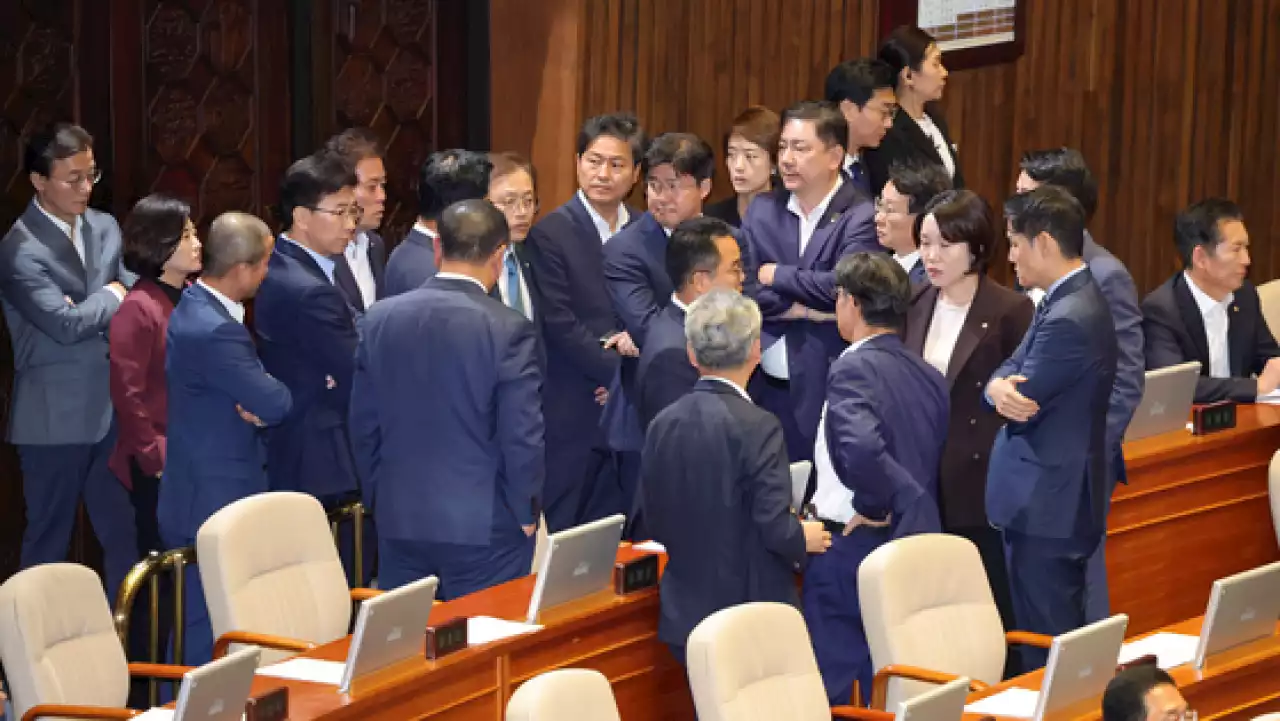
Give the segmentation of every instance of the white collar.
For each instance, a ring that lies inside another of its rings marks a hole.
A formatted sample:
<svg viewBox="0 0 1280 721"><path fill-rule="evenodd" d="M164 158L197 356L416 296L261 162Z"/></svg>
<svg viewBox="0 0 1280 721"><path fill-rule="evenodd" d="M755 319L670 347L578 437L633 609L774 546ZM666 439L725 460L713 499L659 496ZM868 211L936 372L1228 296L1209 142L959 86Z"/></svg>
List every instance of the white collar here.
<svg viewBox="0 0 1280 721"><path fill-rule="evenodd" d="M740 386L732 380L720 376L710 375L702 375L701 379L716 381L727 385L731 387L745 400L750 403L754 403L747 392Z"/></svg>
<svg viewBox="0 0 1280 721"><path fill-rule="evenodd" d="M415 223L414 230L425 235L429 238L433 239L438 237L438 234L429 227L419 218Z"/></svg>
<svg viewBox="0 0 1280 721"><path fill-rule="evenodd" d="M358 231L354 236L348 247L360 253L367 251L369 244L369 239L366 231Z"/></svg>
<svg viewBox="0 0 1280 721"><path fill-rule="evenodd" d="M72 226L61 219L48 212L42 205L37 198L33 201L35 205L45 216L50 221L65 235L69 238L72 238ZM80 238L82 236L80 232L83 224L83 219L82 215L76 215L74 229L76 232L74 237Z"/></svg>
<svg viewBox="0 0 1280 721"><path fill-rule="evenodd" d="M482 282L473 277L462 274L444 271L438 271L435 275L437 278L449 280L465 280L473 283L487 294L489 291L485 287Z"/></svg>
<svg viewBox="0 0 1280 721"><path fill-rule="evenodd" d="M203 279L198 279L196 283L207 291L222 304L229 314L238 322L244 324L245 309L242 303L232 300L221 292L205 283Z"/></svg>
<svg viewBox="0 0 1280 721"><path fill-rule="evenodd" d="M1184 277L1191 292L1202 315L1206 315L1212 311L1219 308L1225 309L1234 299L1234 293L1228 293L1226 297L1220 302L1215 300L1202 290L1198 286L1190 275L1184 270Z"/></svg>
<svg viewBox="0 0 1280 721"><path fill-rule="evenodd" d="M1052 283L1045 291L1042 301L1050 298L1055 290L1069 279L1074 276L1087 269L1088 265L1082 262L1079 266Z"/></svg>
<svg viewBox="0 0 1280 721"><path fill-rule="evenodd" d="M600 237L602 242L610 238L627 225L630 219L629 213L625 203L619 203L616 229L611 227L608 223L595 209L591 204L583 191L580 188L577 192L578 199L586 209Z"/></svg>
<svg viewBox="0 0 1280 721"><path fill-rule="evenodd" d="M680 299L677 294L673 292L671 298L672 303L679 309L687 314L689 306Z"/></svg>
<svg viewBox="0 0 1280 721"><path fill-rule="evenodd" d="M848 172L854 164L860 161L860 153L846 153L842 167L844 171Z"/></svg>
<svg viewBox="0 0 1280 721"><path fill-rule="evenodd" d="M842 174L837 174L835 184L829 192L808 216L805 215L795 194L791 194L787 206L788 210L801 218L811 222L815 222L825 214L827 208L838 191L844 182Z"/></svg>
<svg viewBox="0 0 1280 721"><path fill-rule="evenodd" d="M908 254L902 255L894 254L894 259L903 269L909 273L914 266L919 262L920 256L919 250L917 249Z"/></svg>
<svg viewBox="0 0 1280 721"><path fill-rule="evenodd" d="M877 333L862 338L852 343L841 353L841 357L856 351L869 341L886 333Z"/></svg>

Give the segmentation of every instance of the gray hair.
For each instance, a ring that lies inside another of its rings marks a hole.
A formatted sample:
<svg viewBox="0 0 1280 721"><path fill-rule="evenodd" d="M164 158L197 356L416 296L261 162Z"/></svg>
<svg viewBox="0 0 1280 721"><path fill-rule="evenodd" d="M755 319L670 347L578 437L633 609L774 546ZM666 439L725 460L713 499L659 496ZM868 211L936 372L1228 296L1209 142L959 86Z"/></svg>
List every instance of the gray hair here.
<svg viewBox="0 0 1280 721"><path fill-rule="evenodd" d="M698 366L711 370L738 368L745 364L755 341L761 336L762 316L757 304L751 299L731 290L715 289L696 300L689 308L685 322L685 334Z"/></svg>
<svg viewBox="0 0 1280 721"><path fill-rule="evenodd" d="M246 213L231 211L218 215L212 223L207 237L202 245L203 265L202 275L212 278L223 278L236 266L242 263L256 265L267 255L267 240L272 237L271 231L261 219Z"/></svg>

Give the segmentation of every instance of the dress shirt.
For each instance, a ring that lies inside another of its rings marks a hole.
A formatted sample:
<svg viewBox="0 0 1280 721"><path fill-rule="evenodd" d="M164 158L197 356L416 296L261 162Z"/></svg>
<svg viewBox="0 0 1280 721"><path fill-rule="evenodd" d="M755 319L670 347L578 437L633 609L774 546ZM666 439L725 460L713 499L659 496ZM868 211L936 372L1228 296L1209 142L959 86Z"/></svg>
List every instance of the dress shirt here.
<svg viewBox="0 0 1280 721"><path fill-rule="evenodd" d="M618 215L616 227L611 227L607 221L595 209L591 204L583 191L579 189L576 196L586 209L596 229L602 243L607 241L627 224L630 220L629 213L624 203L620 203L618 209Z"/></svg>
<svg viewBox="0 0 1280 721"><path fill-rule="evenodd" d="M678 308L687 315L689 309L689 305L684 303L679 297L677 293L673 293L671 297L671 302Z"/></svg>
<svg viewBox="0 0 1280 721"><path fill-rule="evenodd" d="M231 299L216 289L206 284L202 278L196 281L199 286L203 288L215 297L235 320L243 325L244 321L245 311L243 304Z"/></svg>
<svg viewBox="0 0 1280 721"><path fill-rule="evenodd" d="M506 264L509 258L514 259L514 266L518 281L518 296L521 302L523 315L529 320L533 321L533 309L527 283L519 257L515 255L514 249L509 246L505 252L503 272L499 273L498 280L499 293L504 303L510 307L509 280Z"/></svg>
<svg viewBox="0 0 1280 721"><path fill-rule="evenodd" d="M420 219L415 222L414 230L424 235L433 240L439 237L439 234L433 230Z"/></svg>
<svg viewBox="0 0 1280 721"><path fill-rule="evenodd" d="M945 137L931 118L926 114L915 120L919 127L932 142L937 153L949 175L954 178L955 172L954 160Z"/></svg>
<svg viewBox="0 0 1280 721"><path fill-rule="evenodd" d="M1184 273L1184 277L1202 317L1209 354L1209 375L1213 378L1231 378L1229 351L1229 318L1228 309L1234 299L1234 294L1230 293L1221 301L1216 301L1199 288L1189 274Z"/></svg>
<svg viewBox="0 0 1280 721"><path fill-rule="evenodd" d="M369 257L369 238L365 231L359 231L347 246L345 255L360 292L364 308L367 310L376 300L376 283Z"/></svg>
<svg viewBox="0 0 1280 721"><path fill-rule="evenodd" d="M320 268L330 284L334 284L334 274L335 262L332 258L319 254L307 246L292 239L286 234L282 234L282 238L303 250L313 259Z"/></svg>
<svg viewBox="0 0 1280 721"><path fill-rule="evenodd" d="M723 377L711 375L702 375L701 379L715 381L730 386L746 401L754 404L749 395L742 386L731 380Z"/></svg>
<svg viewBox="0 0 1280 721"><path fill-rule="evenodd" d="M456 280L465 280L475 284L478 287L487 295L489 291L480 280L467 275L451 272L439 271L434 276L441 279Z"/></svg>
<svg viewBox="0 0 1280 721"><path fill-rule="evenodd" d="M929 327L927 332L922 355L925 361L938 370L945 377L958 337L971 306L971 302L962 306L951 305L939 292Z"/></svg>
<svg viewBox="0 0 1280 721"><path fill-rule="evenodd" d="M83 265L87 269L86 253L83 241L83 218L80 214L75 217L74 227L48 212L37 199L35 205L55 227L68 237ZM116 297L118 301L123 301L124 293L114 286L107 286Z"/></svg>
<svg viewBox="0 0 1280 721"><path fill-rule="evenodd" d="M909 274L920 258L919 250L917 249L906 255L902 255L894 254L894 260Z"/></svg>
<svg viewBox="0 0 1280 721"><path fill-rule="evenodd" d="M825 423L828 405L824 402L818 427L814 454L816 473L816 487L811 501L819 518L840 523L848 523L855 515L853 504L854 495L851 489L842 482L836 473L830 455L826 440ZM854 352L876 335L871 335L854 342L842 352L841 357Z"/></svg>
<svg viewBox="0 0 1280 721"><path fill-rule="evenodd" d="M1079 266L1065 274L1054 282L1045 290L1043 299L1047 299L1051 297L1056 289L1073 276L1087 269L1088 265L1082 262Z"/></svg>

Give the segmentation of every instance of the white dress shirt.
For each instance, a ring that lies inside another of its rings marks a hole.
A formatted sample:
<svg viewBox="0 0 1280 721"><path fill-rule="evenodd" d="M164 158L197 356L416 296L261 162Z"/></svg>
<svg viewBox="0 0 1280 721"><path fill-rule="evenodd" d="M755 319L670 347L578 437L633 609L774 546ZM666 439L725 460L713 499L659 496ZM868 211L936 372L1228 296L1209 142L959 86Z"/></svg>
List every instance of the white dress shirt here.
<svg viewBox="0 0 1280 721"><path fill-rule="evenodd" d="M682 301L679 297L677 293L673 293L671 297L671 302L678 308L683 312L687 314L690 307Z"/></svg>
<svg viewBox="0 0 1280 721"><path fill-rule="evenodd" d="M817 432L814 455L816 474L816 484L814 496L811 501L819 518L847 524L854 516L853 502L854 494L847 486L842 483L833 466L826 440L825 424L828 407L824 400ZM863 338L853 343L842 352L840 357L855 352L870 339L877 336L872 335Z"/></svg>
<svg viewBox="0 0 1280 721"><path fill-rule="evenodd" d="M463 280L468 281L474 284L478 287L487 295L489 291L485 287L483 283L477 279L467 275L457 273L442 271L435 273L436 278L452 280Z"/></svg>
<svg viewBox="0 0 1280 721"><path fill-rule="evenodd" d="M69 238L87 273L86 251L83 241L83 216L77 215L75 219L74 227L53 215L43 208L37 198L35 205L55 227ZM123 301L124 293L114 286L107 286L118 301Z"/></svg>
<svg viewBox="0 0 1280 721"><path fill-rule="evenodd" d="M420 219L415 222L414 230L424 235L433 240L438 237L438 233L434 231L421 220Z"/></svg>
<svg viewBox="0 0 1280 721"><path fill-rule="evenodd" d="M206 284L201 278L195 282L216 298L234 319L242 325L244 321L245 311L243 304L231 299L216 289Z"/></svg>
<svg viewBox="0 0 1280 721"><path fill-rule="evenodd" d="M518 256L516 256L513 248L509 246L505 254L515 256L515 266L517 273L519 289L519 295L523 308L523 313L528 320L533 321L533 308L523 267ZM500 296L503 302L510 306L508 277L506 269L506 259L504 255L504 264L498 275L498 285Z"/></svg>
<svg viewBox="0 0 1280 721"><path fill-rule="evenodd" d="M954 178L955 172L955 166L950 147L941 131L931 118L927 114L914 121L931 141L945 168L950 176Z"/></svg>
<svg viewBox="0 0 1280 721"><path fill-rule="evenodd" d="M715 381L729 386L735 390L743 399L750 403L754 403L747 392L743 388L733 381L723 377L710 375L703 375L701 379Z"/></svg>
<svg viewBox="0 0 1280 721"><path fill-rule="evenodd" d="M576 196L586 209L596 229L603 244L630 222L629 213L624 203L619 203L616 227L611 227L607 221L595 209L591 204L583 191L579 189Z"/></svg>
<svg viewBox="0 0 1280 721"><path fill-rule="evenodd" d="M364 307L368 309L376 300L376 282L369 257L370 240L366 232L362 231L356 233L354 238L348 245L345 252L346 259L351 270L359 290Z"/></svg>
<svg viewBox="0 0 1280 721"><path fill-rule="evenodd" d="M906 255L902 255L894 254L894 260L909 274L920 259L920 254L918 249Z"/></svg>
<svg viewBox="0 0 1280 721"><path fill-rule="evenodd" d="M945 376L960 332L971 307L971 302L962 306L952 305L939 293L923 347L923 359Z"/></svg>
<svg viewBox="0 0 1280 721"><path fill-rule="evenodd" d="M1184 273L1184 277L1202 317L1209 353L1209 376L1215 378L1231 378L1229 350L1229 315L1228 310L1234 299L1234 294L1230 293L1221 301L1216 301L1199 288L1189 274Z"/></svg>

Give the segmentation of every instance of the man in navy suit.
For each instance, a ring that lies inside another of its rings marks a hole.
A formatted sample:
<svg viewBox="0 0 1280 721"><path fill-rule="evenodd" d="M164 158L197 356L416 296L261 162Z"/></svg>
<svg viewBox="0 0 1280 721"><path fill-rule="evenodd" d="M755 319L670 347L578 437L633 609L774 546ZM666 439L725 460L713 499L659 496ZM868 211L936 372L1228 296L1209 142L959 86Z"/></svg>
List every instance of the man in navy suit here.
<svg viewBox="0 0 1280 721"><path fill-rule="evenodd" d="M892 67L877 58L862 58L843 62L830 71L825 81L825 100L837 105L848 125L847 143L843 169L854 185L869 196L873 196L869 171L862 156L863 149L877 148L892 124L897 111L895 88L896 78Z"/></svg>
<svg viewBox="0 0 1280 721"><path fill-rule="evenodd" d="M832 365L815 453L816 488L812 499L813 510L834 538L830 551L809 564L802 588L804 611L822 678L832 704L849 704L854 680L860 681L864 703L868 700L873 672L857 591L857 571L862 560L877 547L899 537L942 530L937 498L938 474L949 418L949 390L943 375L904 346L899 334L903 331L912 293L905 271L885 254L859 253L841 260L836 269L837 322L841 336L851 343Z"/></svg>
<svg viewBox="0 0 1280 721"><path fill-rule="evenodd" d="M157 512L162 540L170 549L193 545L199 528L209 516L232 502L269 489L260 429L283 422L292 405L289 388L266 373L256 354L253 341L244 325L244 301L253 296L266 276L274 242L267 226L259 218L231 211L215 218L203 246L203 269L199 281L187 288L170 318L167 334L166 363L169 420L166 464L161 481ZM211 659L213 639L198 572L190 568L186 577L185 657L180 663L199 664Z"/></svg>
<svg viewBox="0 0 1280 721"><path fill-rule="evenodd" d="M383 219L385 209L387 177L380 140L370 128L354 127L332 137L326 144L326 149L341 156L353 169L356 178L355 199L361 210L356 232L340 258L335 258L335 283L346 295L352 306L361 314L385 293L384 278L387 257L385 243L377 230Z"/></svg>
<svg viewBox="0 0 1280 721"><path fill-rule="evenodd" d="M614 312L603 271L604 245L630 221L631 214L623 202L636 181L646 140L643 129L635 116L623 113L597 116L586 121L579 134L575 159L579 189L573 198L534 224L527 239L543 300L543 328L547 358L546 376L548 469L545 508L548 527L553 533L605 514L594 510L621 504L622 493L601 422L601 407L607 400L609 387L616 382L621 355L638 357L638 349Z"/></svg>
<svg viewBox="0 0 1280 721"><path fill-rule="evenodd" d="M749 279L760 282L755 294L765 319L761 374L754 382L753 396L782 421L792 462L811 458L831 360L845 348L833 318L836 296L834 270L839 259L856 251L881 252L874 226L873 199L846 180L841 170L848 134L846 119L833 103L805 101L792 106L783 113L778 165L785 191L761 195L752 202L742 228L757 267L748 270Z"/></svg>
<svg viewBox="0 0 1280 721"><path fill-rule="evenodd" d="M916 222L930 200L942 192L952 189L951 179L942 166L930 163L908 161L904 163L894 163L890 168L889 177L876 204L876 231L880 244L892 252L895 260L906 271L913 286L924 283L928 280L918 247Z"/></svg>
<svg viewBox="0 0 1280 721"><path fill-rule="evenodd" d="M775 417L752 403L744 388L760 357L761 314L753 301L729 289L714 289L688 310L688 354L701 377L691 391L657 416L647 433L643 457L642 505L654 539L665 545L669 560L660 585L661 607L658 634L683 664L688 635L697 624L718 610L747 602L771 601L798 605L795 576L808 553L823 553L832 540L819 522L800 522L791 507L791 484L781 428ZM679 241L673 235L673 251Z"/></svg>
<svg viewBox="0 0 1280 721"><path fill-rule="evenodd" d="M1084 626L1087 561L1103 540L1110 476L1107 420L1118 357L1115 328L1105 298L1083 258L1085 212L1069 191L1057 186L1045 185L1006 202L1011 259L1021 285L1046 291L1020 347L995 372L985 391L988 403L1008 421L997 436L991 452L987 480L986 507L989 521L1002 531L1009 568L1014 614L1019 628L1052 636ZM1046 659L1046 650L1022 647L1023 671L1042 666Z"/></svg>
<svg viewBox="0 0 1280 721"><path fill-rule="evenodd" d="M1082 256L1108 304L1114 325L1118 351L1116 372L1107 415L1107 442L1111 473L1107 496L1107 508L1116 482L1127 482L1122 446L1125 433L1144 392L1146 363L1142 323L1135 283L1124 265L1096 241L1086 228ZM1081 153L1069 148L1031 151L1024 154L1016 187L1017 192L1026 192L1046 183L1059 186L1071 193L1082 206L1087 224L1093 217L1097 203L1097 184ZM1105 561L1105 543L1101 543L1089 561L1086 600L1086 617L1090 623L1111 616Z"/></svg>
<svg viewBox="0 0 1280 721"><path fill-rule="evenodd" d="M542 377L538 362L534 327L526 318L489 295L502 270L509 229L500 211L485 200L468 200L450 206L440 217L439 272L421 288L378 303L368 314L357 354L350 423L366 503L379 527L379 580L389 590L433 574L439 578L441 598L455 598L529 574L545 473L544 427L539 393Z"/></svg>
<svg viewBox="0 0 1280 721"><path fill-rule="evenodd" d="M440 215L449 205L462 200L482 198L486 196L492 164L485 153L456 149L434 152L422 165L418 185L419 216L413 228L392 253L387 262L384 285L384 297L391 297L419 287L437 271L434 245L438 239L437 224Z"/></svg>

